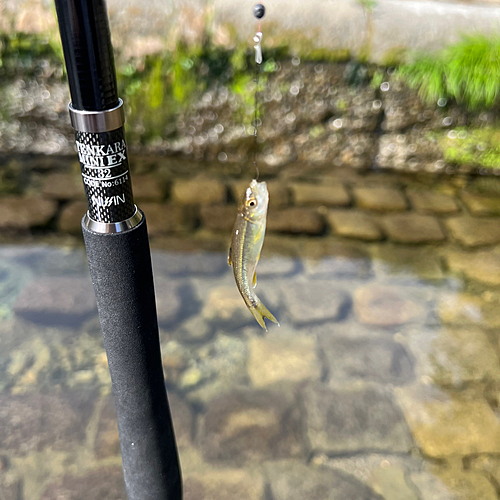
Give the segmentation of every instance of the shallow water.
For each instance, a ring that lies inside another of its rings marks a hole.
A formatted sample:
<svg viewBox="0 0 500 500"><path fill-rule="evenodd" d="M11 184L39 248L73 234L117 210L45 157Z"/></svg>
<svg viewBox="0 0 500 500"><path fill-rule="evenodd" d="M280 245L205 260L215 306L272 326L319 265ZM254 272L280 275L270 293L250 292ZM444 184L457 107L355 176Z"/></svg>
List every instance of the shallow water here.
<svg viewBox="0 0 500 500"><path fill-rule="evenodd" d="M271 324L268 335L259 328L239 297L224 253L153 251L163 362L181 458L187 499L293 500L298 499L496 499L500 477L500 423L497 416L500 375L497 328L500 322L498 289L447 272L441 249L339 242L330 254L320 238L298 246L296 257L287 257L265 250L261 260L257 293L281 322L281 328ZM61 248L44 245L0 247L0 490L6 499L106 499L125 499L110 382L83 248Z"/></svg>

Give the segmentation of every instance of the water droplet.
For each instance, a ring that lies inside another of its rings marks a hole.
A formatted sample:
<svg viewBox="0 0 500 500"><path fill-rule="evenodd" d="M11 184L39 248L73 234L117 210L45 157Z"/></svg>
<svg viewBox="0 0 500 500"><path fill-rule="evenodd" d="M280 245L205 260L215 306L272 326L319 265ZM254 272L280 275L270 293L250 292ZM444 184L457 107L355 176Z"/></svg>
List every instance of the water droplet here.
<svg viewBox="0 0 500 500"><path fill-rule="evenodd" d="M293 66L296 66L300 65L301 59L300 61L300 57L293 57L291 61Z"/></svg>
<svg viewBox="0 0 500 500"><path fill-rule="evenodd" d="M450 130L447 135L449 139L455 139L457 138L457 134L455 130Z"/></svg>
<svg viewBox="0 0 500 500"><path fill-rule="evenodd" d="M384 82L380 85L380 89L385 92L386 90L387 92L390 88L390 86L389 82Z"/></svg>
<svg viewBox="0 0 500 500"><path fill-rule="evenodd" d="M438 106L443 107L447 104L447 99L443 98L439 98L437 102Z"/></svg>
<svg viewBox="0 0 500 500"><path fill-rule="evenodd" d="M449 126L451 125L453 121L451 117L445 117L442 122L444 126Z"/></svg>
<svg viewBox="0 0 500 500"><path fill-rule="evenodd" d="M290 89L290 93L293 95L298 95L298 94L300 90L298 85L292 85Z"/></svg>
<svg viewBox="0 0 500 500"><path fill-rule="evenodd" d="M377 110L381 108L382 104L383 103L379 100L375 100L374 102L373 100L372 107Z"/></svg>
<svg viewBox="0 0 500 500"><path fill-rule="evenodd" d="M343 123L342 120L343 119L335 119L333 122L333 126L336 128L341 128Z"/></svg>
<svg viewBox="0 0 500 500"><path fill-rule="evenodd" d="M217 133L220 134L224 131L224 128L222 124L217 124L214 128Z"/></svg>
<svg viewBox="0 0 500 500"><path fill-rule="evenodd" d="M219 152L218 156L217 157L220 162L226 162L228 157L227 158L227 154L224 152ZM235 233L238 234L238 231Z"/></svg>

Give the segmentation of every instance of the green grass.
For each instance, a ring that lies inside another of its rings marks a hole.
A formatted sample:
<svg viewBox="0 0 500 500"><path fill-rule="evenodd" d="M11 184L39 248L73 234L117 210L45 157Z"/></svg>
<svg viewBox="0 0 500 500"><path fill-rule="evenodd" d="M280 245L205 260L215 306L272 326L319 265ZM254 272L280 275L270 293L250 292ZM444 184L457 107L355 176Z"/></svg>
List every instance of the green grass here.
<svg viewBox="0 0 500 500"><path fill-rule="evenodd" d="M472 110L490 108L498 104L500 88L500 36L487 37L479 35L465 37L461 42L451 46L432 56L427 55L418 57L412 62L399 67L396 74L411 87L418 89L420 98L427 103L435 102L441 98L452 99Z"/></svg>
<svg viewBox="0 0 500 500"><path fill-rule="evenodd" d="M437 137L438 145L443 152L445 161L453 164L489 168L500 168L500 128L490 127L486 127L480 129L458 128L439 137Z"/></svg>

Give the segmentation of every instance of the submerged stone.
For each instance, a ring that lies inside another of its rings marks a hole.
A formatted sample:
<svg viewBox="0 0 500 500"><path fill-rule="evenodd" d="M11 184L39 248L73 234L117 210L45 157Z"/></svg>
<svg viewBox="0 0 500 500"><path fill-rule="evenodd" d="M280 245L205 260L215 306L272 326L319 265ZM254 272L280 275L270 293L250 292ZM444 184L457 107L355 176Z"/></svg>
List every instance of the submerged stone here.
<svg viewBox="0 0 500 500"><path fill-rule="evenodd" d="M419 447L425 455L437 458L443 458L454 455L462 456L480 453L500 453L500 423L497 417L485 400L472 390L453 393L443 391L429 386L415 386L396 389L396 394L414 438Z"/></svg>
<svg viewBox="0 0 500 500"><path fill-rule="evenodd" d="M76 326L97 313L94 290L89 278L65 277L38 278L24 288L15 301L14 310L16 314L35 323Z"/></svg>
<svg viewBox="0 0 500 500"><path fill-rule="evenodd" d="M329 378L333 384L362 380L397 385L408 383L414 378L414 360L402 344L385 338L375 338L371 337L355 339L347 338L330 333L326 333L319 336L321 351L327 362L327 370L329 374Z"/></svg>
<svg viewBox="0 0 500 500"><path fill-rule="evenodd" d="M356 452L364 450L377 450L391 452L408 452L412 445L412 439L402 413L391 394L386 391L372 387L329 388L323 385L317 384L308 386L303 393L304 403L307 415L307 434L313 450L328 453L337 453Z"/></svg>
<svg viewBox="0 0 500 500"><path fill-rule="evenodd" d="M337 210L328 212L327 219L334 232L340 236L368 241L374 241L381 240L383 236L381 229L375 218L362 212L343 210Z"/></svg>
<svg viewBox="0 0 500 500"><path fill-rule="evenodd" d="M383 220L383 227L388 238L396 242L403 243L418 243L435 242L444 240L445 236L437 219L431 216L427 216L411 213L407 214L399 214L386 216Z"/></svg>
<svg viewBox="0 0 500 500"><path fill-rule="evenodd" d="M299 456L303 455L303 446L301 436L301 422L300 411L294 398L285 392L277 390L270 391L264 390L238 390L223 395L211 401L206 414L202 418L200 430L200 438L203 454L207 459L235 463L240 463L250 460L259 462L265 459L274 459Z"/></svg>
<svg viewBox="0 0 500 500"><path fill-rule="evenodd" d="M462 216L450 218L445 222L453 237L461 244L466 247L475 247L487 245L492 245L500 242L500 225L497 219L493 218L475 218L466 215Z"/></svg>
<svg viewBox="0 0 500 500"><path fill-rule="evenodd" d="M405 211L407 207L407 202L403 194L397 189L385 187L354 187L354 196L356 201L356 205L361 208L381 212Z"/></svg>
<svg viewBox="0 0 500 500"><path fill-rule="evenodd" d="M299 382L319 379L321 370L320 364L316 354L316 346L315 339L311 337L302 337L277 333L271 336L251 338L249 344L248 374L252 383L255 387L263 387L280 381Z"/></svg>
<svg viewBox="0 0 500 500"><path fill-rule="evenodd" d="M340 471L318 466L309 466L297 461L290 460L266 465L266 470L273 499L278 500L323 500L327 499L358 500L382 500L381 496L377 495L370 487L351 476Z"/></svg>

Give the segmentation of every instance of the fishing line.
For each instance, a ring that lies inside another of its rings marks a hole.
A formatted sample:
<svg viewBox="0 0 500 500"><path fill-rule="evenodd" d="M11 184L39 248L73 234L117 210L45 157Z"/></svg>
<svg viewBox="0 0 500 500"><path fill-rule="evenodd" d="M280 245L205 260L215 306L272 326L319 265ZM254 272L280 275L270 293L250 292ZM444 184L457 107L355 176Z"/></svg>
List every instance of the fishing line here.
<svg viewBox="0 0 500 500"><path fill-rule="evenodd" d="M259 172L256 159L258 144L258 126L262 126L262 121L259 117L258 108L258 98L260 78L262 59L262 49L261 44L263 35L261 29L261 20L265 14L265 7L261 4L256 4L253 9L254 16L259 20L258 25L257 32L253 38L255 53L255 60L256 64L254 81L255 85L254 102L254 118L253 122L254 128L254 134L253 161L256 171L258 180L259 176Z"/></svg>

